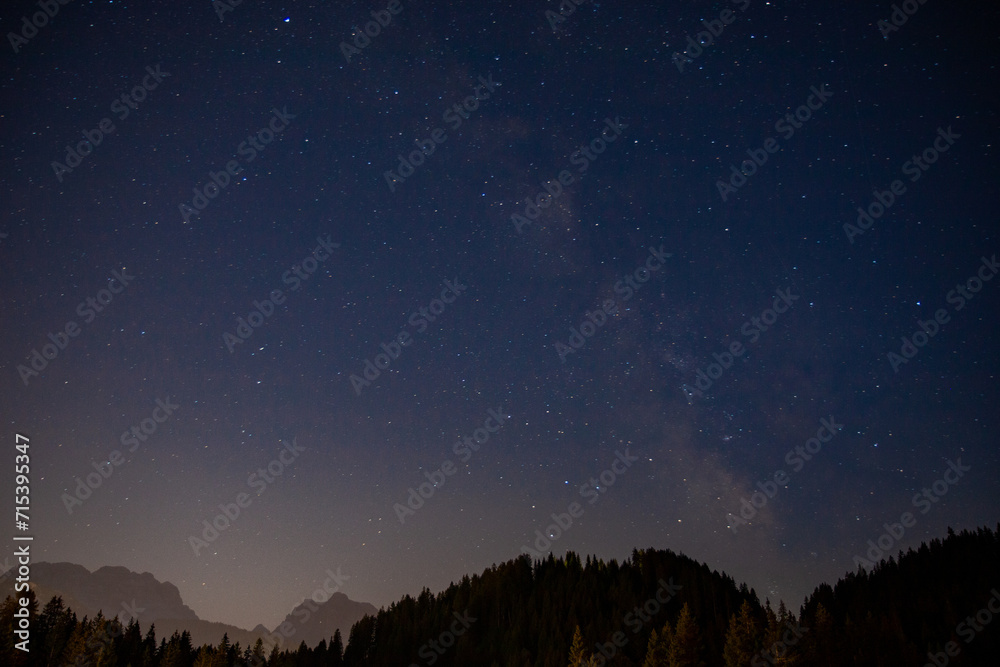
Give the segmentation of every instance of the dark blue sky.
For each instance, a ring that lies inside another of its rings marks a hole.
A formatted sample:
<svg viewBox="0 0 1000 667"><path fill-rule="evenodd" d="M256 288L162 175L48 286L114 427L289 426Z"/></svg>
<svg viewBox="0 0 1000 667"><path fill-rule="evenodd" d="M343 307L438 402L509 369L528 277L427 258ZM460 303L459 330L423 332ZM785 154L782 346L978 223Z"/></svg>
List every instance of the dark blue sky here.
<svg viewBox="0 0 1000 667"><path fill-rule="evenodd" d="M587 1L559 22L557 3L242 3L217 16L218 3L95 3L76 0L32 31L21 20L41 10L25 2L3 8L2 217L0 224L0 402L7 438L30 436L34 558L126 567L172 581L202 619L272 626L339 567L348 596L382 605L532 550L626 558L635 546L680 550L795 608L815 585L841 577L907 511L914 519L888 551L998 520L997 305L997 9L926 2L896 30L879 29L893 6L728 1L681 7Z"/></svg>

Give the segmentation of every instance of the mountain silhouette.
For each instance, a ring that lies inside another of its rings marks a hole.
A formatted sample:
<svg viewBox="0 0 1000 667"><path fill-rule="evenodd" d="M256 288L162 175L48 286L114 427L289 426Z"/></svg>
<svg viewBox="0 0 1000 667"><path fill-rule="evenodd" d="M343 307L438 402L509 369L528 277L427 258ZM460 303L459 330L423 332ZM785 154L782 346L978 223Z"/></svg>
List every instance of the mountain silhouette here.
<svg viewBox="0 0 1000 667"><path fill-rule="evenodd" d="M44 603L57 596L81 619L85 616L93 618L101 611L106 618L119 617L125 624L135 618L144 628L155 622L158 637L168 637L174 632L189 631L193 645L217 644L225 633L231 642L251 647L259 637L269 646L277 642L282 648L295 647L304 639L310 646L324 639L329 641L338 627L346 638L352 625L366 614L377 612L372 604L352 601L343 593L336 593L323 603L305 600L288 614L282 624L271 630L260 624L251 630L223 623L200 619L194 611L184 603L177 587L169 582L162 582L149 572L137 573L121 566L104 566L92 572L79 564L39 562L32 564L31 585L37 599ZM14 594L14 578L12 569L0 577L0 599Z"/></svg>
<svg viewBox="0 0 1000 667"><path fill-rule="evenodd" d="M373 604L351 601L345 594L337 592L322 604L316 604L312 599L306 599L291 612L275 630L275 634L283 636L282 644L284 648L296 648L301 641L305 641L308 646L314 646L324 639L329 642L335 631L339 628L345 640L354 624L366 615L374 615L378 610ZM289 626L293 629L291 636L286 636Z"/></svg>
<svg viewBox="0 0 1000 667"><path fill-rule="evenodd" d="M823 667L938 664L995 665L1000 643L994 620L1000 611L1000 526L953 532L892 556L873 539L865 553L870 562L831 584L820 584L796 612L760 599L754 590L701 562L666 549L635 549L624 562L574 554L533 559L524 555L459 580L436 594L427 589L378 610L336 592L322 603L305 599L277 628L283 639L279 645L255 647L254 632L194 619L173 585L120 568L102 568L94 573L65 562L38 567L38 584L27 602L35 609L30 654L43 656L37 664L64 665L86 660L94 665L109 649L134 667L192 667L199 665L291 667L382 667L417 664L456 667L471 665L676 665L684 667L718 667L793 664ZM103 617L78 618L58 599L35 596L56 591L65 598L114 608L117 600L132 594L138 607L148 600L149 608L123 626L106 609ZM0 606L0 664L28 665L11 640L20 604L9 596ZM155 636L142 614L185 614L185 619L157 620ZM174 626L191 630L191 637L173 631ZM7 575L0 584L10 589L13 577ZM339 641L329 639L339 627Z"/></svg>

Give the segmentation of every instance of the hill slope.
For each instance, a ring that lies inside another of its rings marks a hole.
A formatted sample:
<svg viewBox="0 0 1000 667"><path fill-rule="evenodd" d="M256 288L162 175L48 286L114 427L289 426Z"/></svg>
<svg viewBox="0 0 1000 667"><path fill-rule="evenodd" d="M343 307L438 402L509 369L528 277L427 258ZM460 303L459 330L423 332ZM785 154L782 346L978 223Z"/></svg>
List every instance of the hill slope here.
<svg viewBox="0 0 1000 667"><path fill-rule="evenodd" d="M346 648L325 643L337 612L358 612L365 607L336 594L323 608L307 600L285 620L297 629L283 651L259 652L257 665L293 667L319 665L355 667L421 664L447 667L459 665L565 667L572 651L580 658L598 656L597 664L641 666L650 651L661 658L648 664L669 664L691 666L798 664L823 667L938 664L989 665L1000 651L1000 635L994 615L1000 614L1000 525L994 530L961 531L880 562L869 571L849 572L833 586L823 584L807 599L797 618L783 608L762 607L753 591L701 563L667 550L635 550L625 563L580 558L573 552L535 562L524 556L467 576L436 595L427 590L362 617L351 627ZM123 629L101 617L82 623L53 601L36 617L31 637L32 663L13 648L16 603L9 597L0 607L0 664L67 664L84 657L94 663L106 645L133 667L193 667L194 663L238 665L235 647L219 643L219 635L200 650L176 634L158 649L158 639L133 622ZM323 637L315 647L296 648L303 640Z"/></svg>

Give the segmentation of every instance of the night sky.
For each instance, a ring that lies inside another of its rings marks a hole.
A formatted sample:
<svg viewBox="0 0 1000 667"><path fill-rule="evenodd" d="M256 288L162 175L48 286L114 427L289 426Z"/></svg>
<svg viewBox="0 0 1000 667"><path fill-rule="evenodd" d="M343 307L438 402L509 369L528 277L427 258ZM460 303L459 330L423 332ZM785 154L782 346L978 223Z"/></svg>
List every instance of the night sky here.
<svg viewBox="0 0 1000 667"><path fill-rule="evenodd" d="M40 9L28 1L5 5L0 150L0 407L6 456L3 495L12 506L15 433L30 437L33 559L122 566L173 582L200 618L269 628L339 569L347 596L381 606L528 552L627 558L635 546L681 551L796 609L814 586L841 577L907 511L914 517L900 538L882 537L890 555L956 529L996 524L1000 499L998 307L998 9L994 3L909 2L892 25L893 3L722 2L656 3L559 3L305 2L73 2L35 29L22 24Z"/></svg>

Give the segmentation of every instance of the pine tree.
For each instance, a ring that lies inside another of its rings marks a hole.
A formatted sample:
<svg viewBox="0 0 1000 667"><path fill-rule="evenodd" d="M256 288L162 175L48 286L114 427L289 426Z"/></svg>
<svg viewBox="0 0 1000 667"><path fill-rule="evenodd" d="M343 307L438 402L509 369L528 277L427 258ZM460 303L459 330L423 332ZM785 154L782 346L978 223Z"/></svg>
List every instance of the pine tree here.
<svg viewBox="0 0 1000 667"><path fill-rule="evenodd" d="M77 624L76 616L68 609L64 608L62 597L53 597L40 614L38 620L37 641L41 648L39 652L42 657L42 664L63 664L60 659L69 638Z"/></svg>
<svg viewBox="0 0 1000 667"><path fill-rule="evenodd" d="M702 667L703 663L701 659L701 640L699 630L691 613L688 603L685 603L676 624L670 649L668 663L669 667Z"/></svg>
<svg viewBox="0 0 1000 667"><path fill-rule="evenodd" d="M674 641L674 631L668 619L659 633L659 642L667 662L663 664L669 664L669 657Z"/></svg>
<svg viewBox="0 0 1000 667"><path fill-rule="evenodd" d="M160 657L160 661L158 667L189 667L193 664L194 658L192 651L190 649L190 635L186 630L182 635L175 631L169 641L161 640Z"/></svg>
<svg viewBox="0 0 1000 667"><path fill-rule="evenodd" d="M228 633L224 633L223 637L215 651L216 658L213 662L214 667L230 667L228 658L232 648L228 637Z"/></svg>
<svg viewBox="0 0 1000 667"><path fill-rule="evenodd" d="M115 646L122 633L120 623L115 619L108 621L100 610L93 620L82 622L79 627L80 632L75 637L71 636L67 646L73 653L71 660L78 664L86 664L90 667L110 667L117 662Z"/></svg>
<svg viewBox="0 0 1000 667"><path fill-rule="evenodd" d="M759 627L752 615L752 609L745 599L738 612L732 615L726 637L723 655L727 667L747 667L756 653L759 636Z"/></svg>
<svg viewBox="0 0 1000 667"><path fill-rule="evenodd" d="M338 627L335 631L328 653L329 657L329 664L333 667L341 667L343 664L343 651L344 649L341 632Z"/></svg>
<svg viewBox="0 0 1000 667"><path fill-rule="evenodd" d="M375 638L376 626L376 618L367 614L352 626L344 656L344 663L352 667L362 667L369 658Z"/></svg>
<svg viewBox="0 0 1000 667"><path fill-rule="evenodd" d="M312 652L312 657L311 664L318 666L327 664L328 646L325 638L319 641L319 643Z"/></svg>
<svg viewBox="0 0 1000 667"><path fill-rule="evenodd" d="M217 650L209 646L204 646L199 651L194 663L194 667L216 667L217 663Z"/></svg>
<svg viewBox="0 0 1000 667"><path fill-rule="evenodd" d="M817 605L815 617L815 631L818 645L822 656L824 656L824 664L834 665L836 658L840 654L841 648L838 644L838 638L834 626L833 618L821 603ZM849 614L846 619L846 624L850 623Z"/></svg>
<svg viewBox="0 0 1000 667"><path fill-rule="evenodd" d="M642 667L668 667L669 662L669 636L661 637L654 628L647 643L647 649L644 661Z"/></svg>
<svg viewBox="0 0 1000 667"><path fill-rule="evenodd" d="M798 664L797 658L801 649L801 641L798 636L793 633L791 642L785 642L789 630L796 626L794 617L788 612L782 600L776 616L768 607L768 624L765 634L763 650L768 653L763 657L776 667L791 667Z"/></svg>
<svg viewBox="0 0 1000 667"><path fill-rule="evenodd" d="M250 667L264 667L266 664L266 658L264 646L262 638L258 637L253 647L247 660Z"/></svg>
<svg viewBox="0 0 1000 667"><path fill-rule="evenodd" d="M584 665L585 655L585 651L582 637L579 625L576 625L570 650L568 667L580 667Z"/></svg>
<svg viewBox="0 0 1000 667"><path fill-rule="evenodd" d="M63 664L69 666L86 665L90 665L90 656L87 650L87 640L89 624L87 617L83 617L85 618L75 627L68 640L62 655Z"/></svg>

